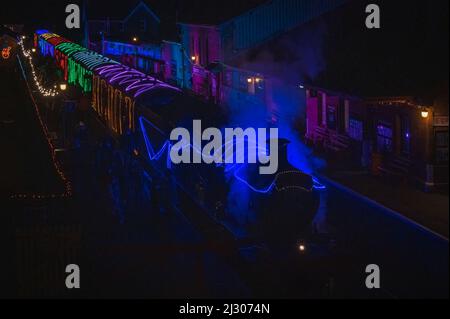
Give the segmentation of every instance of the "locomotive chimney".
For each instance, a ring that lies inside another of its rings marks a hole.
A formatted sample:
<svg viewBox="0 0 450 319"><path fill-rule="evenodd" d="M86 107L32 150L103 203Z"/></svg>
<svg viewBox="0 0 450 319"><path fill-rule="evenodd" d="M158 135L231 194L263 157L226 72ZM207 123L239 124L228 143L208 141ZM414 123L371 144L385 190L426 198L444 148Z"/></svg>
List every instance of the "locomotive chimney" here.
<svg viewBox="0 0 450 319"><path fill-rule="evenodd" d="M289 139L283 138L279 138L278 141L278 156L279 168L285 168L290 165L288 159L288 146L290 143ZM267 148L270 149L270 140L271 139L267 140Z"/></svg>

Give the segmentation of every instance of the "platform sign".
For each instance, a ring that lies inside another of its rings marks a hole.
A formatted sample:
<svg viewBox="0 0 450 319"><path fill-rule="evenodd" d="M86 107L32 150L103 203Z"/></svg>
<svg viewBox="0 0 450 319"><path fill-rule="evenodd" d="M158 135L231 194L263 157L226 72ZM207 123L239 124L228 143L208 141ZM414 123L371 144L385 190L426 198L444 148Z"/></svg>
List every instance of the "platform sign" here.
<svg viewBox="0 0 450 319"><path fill-rule="evenodd" d="M437 127L448 127L449 125L449 117L447 116L435 116L434 119L434 126Z"/></svg>

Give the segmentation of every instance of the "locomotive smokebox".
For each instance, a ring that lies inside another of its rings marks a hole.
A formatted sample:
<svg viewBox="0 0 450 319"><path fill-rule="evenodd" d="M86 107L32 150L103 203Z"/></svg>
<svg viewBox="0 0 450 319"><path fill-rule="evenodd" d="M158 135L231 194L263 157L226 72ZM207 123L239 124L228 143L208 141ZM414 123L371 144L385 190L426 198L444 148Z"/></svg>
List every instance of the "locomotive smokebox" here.
<svg viewBox="0 0 450 319"><path fill-rule="evenodd" d="M274 186L272 192L264 201L260 225L260 231L267 240L274 241L295 241L303 233L307 231L313 220L318 210L320 202L319 194L315 191L313 177L301 171L290 164L288 158L288 148L290 141L281 137L278 141L278 153L279 167L278 172L274 177Z"/></svg>

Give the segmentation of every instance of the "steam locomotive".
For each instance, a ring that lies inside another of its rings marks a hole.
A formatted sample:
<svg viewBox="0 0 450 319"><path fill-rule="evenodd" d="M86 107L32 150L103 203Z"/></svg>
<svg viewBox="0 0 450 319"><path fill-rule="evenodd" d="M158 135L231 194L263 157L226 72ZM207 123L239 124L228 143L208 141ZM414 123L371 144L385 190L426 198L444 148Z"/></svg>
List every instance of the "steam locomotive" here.
<svg viewBox="0 0 450 319"><path fill-rule="evenodd" d="M133 153L137 156L141 156L151 168L163 172L173 183L176 192L182 192L194 199L201 211L213 220L227 228L238 237L251 236L275 241L282 240L295 240L301 232L309 227L318 209L320 200L318 190L321 186L310 176L292 166L288 160L287 148L289 140L279 139L279 170L273 175L259 175L260 164L223 165L205 164L173 164L168 160L171 144L169 137L172 129L178 127L190 128L193 119L202 120L202 126L223 128L227 123L226 112L216 105L211 105L196 98L171 85L84 48L46 30L39 30L35 36L35 45L42 54L54 57L56 63L62 70L65 78L70 84L79 86L84 92L92 92L92 108L114 137L126 136L133 141Z"/></svg>

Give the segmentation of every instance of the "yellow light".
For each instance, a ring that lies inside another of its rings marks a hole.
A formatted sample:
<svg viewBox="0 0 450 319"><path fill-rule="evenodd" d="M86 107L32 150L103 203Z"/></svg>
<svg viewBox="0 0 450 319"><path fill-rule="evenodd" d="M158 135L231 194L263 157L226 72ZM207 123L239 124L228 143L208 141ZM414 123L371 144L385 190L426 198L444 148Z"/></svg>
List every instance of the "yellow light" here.
<svg viewBox="0 0 450 319"><path fill-rule="evenodd" d="M137 37L133 37L132 41L133 39L133 42L137 42L138 40L138 38Z"/></svg>
<svg viewBox="0 0 450 319"><path fill-rule="evenodd" d="M306 249L305 245L301 244L300 246L299 244L299 250L302 252L304 252Z"/></svg>
<svg viewBox="0 0 450 319"><path fill-rule="evenodd" d="M23 34L22 39L26 39L26 36L24 35Z"/></svg>
<svg viewBox="0 0 450 319"><path fill-rule="evenodd" d="M257 78L255 79L256 83L258 83L262 80L259 78Z"/></svg>
<svg viewBox="0 0 450 319"><path fill-rule="evenodd" d="M32 52L35 53L36 51L36 49L34 48L32 48Z"/></svg>
<svg viewBox="0 0 450 319"><path fill-rule="evenodd" d="M60 84L60 89L61 91L65 91L67 89L67 85L65 83L61 83L63 84Z"/></svg>
<svg viewBox="0 0 450 319"><path fill-rule="evenodd" d="M249 78L247 79L248 83L252 83L253 81L253 79L251 78Z"/></svg>
<svg viewBox="0 0 450 319"><path fill-rule="evenodd" d="M197 60L196 59L196 56L192 56L191 59L193 61Z"/></svg>
<svg viewBox="0 0 450 319"><path fill-rule="evenodd" d="M428 111L427 111L422 111L421 114L422 118L426 119L427 117L428 119L429 113Z"/></svg>

